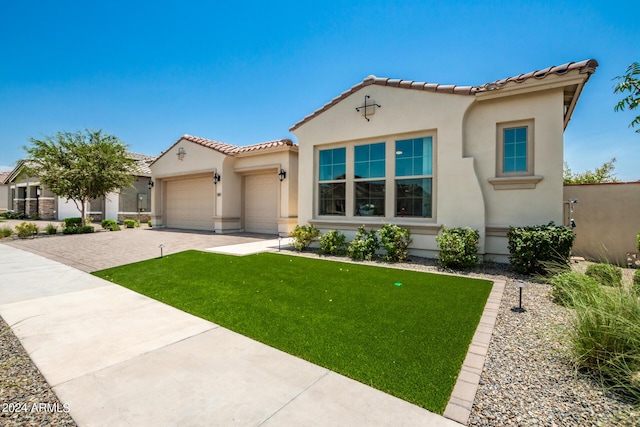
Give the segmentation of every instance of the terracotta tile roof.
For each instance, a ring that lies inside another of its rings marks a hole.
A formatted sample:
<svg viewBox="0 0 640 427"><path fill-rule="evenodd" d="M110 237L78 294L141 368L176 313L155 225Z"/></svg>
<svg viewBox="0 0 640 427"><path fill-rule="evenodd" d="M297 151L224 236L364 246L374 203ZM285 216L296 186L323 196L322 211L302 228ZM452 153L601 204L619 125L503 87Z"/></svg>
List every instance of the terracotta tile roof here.
<svg viewBox="0 0 640 427"><path fill-rule="evenodd" d="M211 148L224 154L229 154L234 151L237 147L232 145L221 142L208 139L185 134L174 144L171 148L184 139L206 147Z"/></svg>
<svg viewBox="0 0 640 427"><path fill-rule="evenodd" d="M562 75L577 69L582 74L592 75L598 65L597 61L592 59L576 62L571 62L558 66L554 66L520 75L503 79L477 86L444 85L424 82L386 78L382 78L371 75L338 96L291 127L289 131L293 131L316 116L327 110L347 97L357 91L369 85L375 85L395 87L406 89L418 90L459 95L474 95L477 93L501 88L510 83L522 83L531 78L542 79L552 74Z"/></svg>
<svg viewBox="0 0 640 427"><path fill-rule="evenodd" d="M295 144L289 139L284 139L271 141L245 146L237 146L186 134L177 142L183 139L187 140L206 147L211 148L224 154L231 155L239 153L260 150L264 150L276 147L287 146L294 146Z"/></svg>
<svg viewBox="0 0 640 427"><path fill-rule="evenodd" d="M265 150L277 147L289 146L293 146L295 145L292 140L288 139L282 139L280 140L275 140L247 146L243 146L237 147L233 154L247 152L262 150Z"/></svg>
<svg viewBox="0 0 640 427"><path fill-rule="evenodd" d="M277 147L290 146L295 146L292 140L288 139L275 140L246 146L237 146L213 140L185 134L162 154L157 158L153 160L152 164L175 146L179 144L183 139L214 150L226 155L233 155L247 152L272 149Z"/></svg>

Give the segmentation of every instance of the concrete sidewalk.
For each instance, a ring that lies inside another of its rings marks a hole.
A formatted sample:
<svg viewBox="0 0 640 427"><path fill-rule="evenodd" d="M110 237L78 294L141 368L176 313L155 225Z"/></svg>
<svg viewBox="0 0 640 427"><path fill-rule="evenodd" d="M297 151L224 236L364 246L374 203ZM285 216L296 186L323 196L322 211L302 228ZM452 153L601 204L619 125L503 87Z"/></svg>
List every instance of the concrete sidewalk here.
<svg viewBox="0 0 640 427"><path fill-rule="evenodd" d="M119 425L158 426L297 425L461 426L455 422L325 369L262 344L211 323L68 266L0 243L0 314L12 328L31 357L79 426L110 426Z"/></svg>

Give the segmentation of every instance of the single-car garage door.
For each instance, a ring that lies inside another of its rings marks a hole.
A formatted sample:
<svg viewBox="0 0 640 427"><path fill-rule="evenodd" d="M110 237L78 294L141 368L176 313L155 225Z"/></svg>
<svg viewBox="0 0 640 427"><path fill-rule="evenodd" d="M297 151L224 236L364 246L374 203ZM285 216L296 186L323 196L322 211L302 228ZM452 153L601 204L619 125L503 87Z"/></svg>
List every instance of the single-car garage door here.
<svg viewBox="0 0 640 427"><path fill-rule="evenodd" d="M279 183L276 172L266 174L250 175L245 176L245 186L244 215L245 231L250 232L273 234L277 234L278 230L277 221L278 185Z"/></svg>
<svg viewBox="0 0 640 427"><path fill-rule="evenodd" d="M211 176L193 178L171 181L167 181L166 194L166 221L167 227L172 228L200 230L214 230L214 224L213 218L214 212L215 189Z"/></svg>

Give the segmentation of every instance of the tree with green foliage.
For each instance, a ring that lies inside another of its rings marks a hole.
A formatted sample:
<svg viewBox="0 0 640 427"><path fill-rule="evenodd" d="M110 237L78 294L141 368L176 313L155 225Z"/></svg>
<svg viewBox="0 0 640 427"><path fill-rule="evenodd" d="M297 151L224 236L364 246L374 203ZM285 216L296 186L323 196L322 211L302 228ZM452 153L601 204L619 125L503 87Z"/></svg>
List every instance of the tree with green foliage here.
<svg viewBox="0 0 640 427"><path fill-rule="evenodd" d="M567 162L564 163L563 180L565 184L591 184L596 183L619 182L614 173L616 158L612 158L609 162L605 162L601 167L595 169L595 171L588 170L583 173L573 173Z"/></svg>
<svg viewBox="0 0 640 427"><path fill-rule="evenodd" d="M625 75L617 76L614 80L623 80L614 86L614 93L622 93L629 92L630 94L617 103L613 110L618 111L627 109L630 111L634 110L640 106L640 62L634 62L627 67ZM635 127L636 125L640 125L640 114L630 123L629 127ZM640 128L634 132L640 133Z"/></svg>
<svg viewBox="0 0 640 427"><path fill-rule="evenodd" d="M134 160L128 156L127 145L120 141L116 136L105 134L100 131L86 130L73 132L58 132L52 136L46 136L41 139L30 138L31 147L23 147L28 156L25 162L25 173L39 177L41 184L47 187L56 195L73 201L82 216L82 224L86 225L86 205L92 199L105 196L109 193L132 185Z"/></svg>

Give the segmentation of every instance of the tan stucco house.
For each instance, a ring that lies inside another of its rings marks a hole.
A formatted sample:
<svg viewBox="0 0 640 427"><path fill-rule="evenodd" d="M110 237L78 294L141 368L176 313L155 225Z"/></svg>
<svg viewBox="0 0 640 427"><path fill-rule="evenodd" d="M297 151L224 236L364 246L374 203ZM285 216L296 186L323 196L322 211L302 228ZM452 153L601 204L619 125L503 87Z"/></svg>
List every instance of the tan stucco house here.
<svg viewBox="0 0 640 427"><path fill-rule="evenodd" d="M412 251L415 255L434 256L437 251L436 236L442 227L469 227L479 230L481 237L479 251L486 260L507 261L508 252L506 235L508 227L563 222L563 134L585 84L598 65L594 59L536 71L477 86L442 85L369 76L296 124L290 130L297 136L299 148L299 169L309 173L299 174L298 219L300 224L312 223L324 231L337 228L352 238L359 225L378 229L383 223L394 223L411 229L414 241Z"/></svg>
<svg viewBox="0 0 640 427"><path fill-rule="evenodd" d="M298 171L298 147L290 140L286 139L245 146L237 146L185 134L150 165L154 183L153 190L152 224L156 227L214 231L219 233L248 232L274 234L291 232L297 223Z"/></svg>

